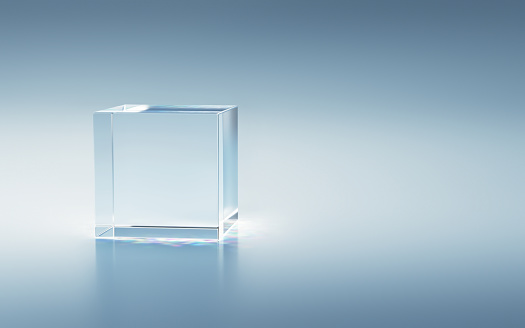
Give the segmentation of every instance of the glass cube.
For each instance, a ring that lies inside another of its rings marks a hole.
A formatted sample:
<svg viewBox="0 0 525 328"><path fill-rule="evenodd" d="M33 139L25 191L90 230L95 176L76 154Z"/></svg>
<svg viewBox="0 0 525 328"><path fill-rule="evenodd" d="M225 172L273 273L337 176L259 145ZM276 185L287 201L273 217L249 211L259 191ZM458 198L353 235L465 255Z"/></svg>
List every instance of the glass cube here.
<svg viewBox="0 0 525 328"><path fill-rule="evenodd" d="M96 227L95 234L97 238L180 238L221 239L238 218L238 108L234 106L171 106L124 105L95 112L93 118L94 131Z"/></svg>

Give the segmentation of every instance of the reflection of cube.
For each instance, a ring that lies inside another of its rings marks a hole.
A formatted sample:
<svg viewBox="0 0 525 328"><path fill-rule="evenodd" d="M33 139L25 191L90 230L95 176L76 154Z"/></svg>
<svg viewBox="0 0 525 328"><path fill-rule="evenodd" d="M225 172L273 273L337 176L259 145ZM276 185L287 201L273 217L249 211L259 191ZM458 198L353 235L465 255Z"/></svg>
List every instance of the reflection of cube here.
<svg viewBox="0 0 525 328"><path fill-rule="evenodd" d="M96 216L95 237L131 237L220 239L238 218L238 158L237 106L169 106L123 105L94 113Z"/></svg>

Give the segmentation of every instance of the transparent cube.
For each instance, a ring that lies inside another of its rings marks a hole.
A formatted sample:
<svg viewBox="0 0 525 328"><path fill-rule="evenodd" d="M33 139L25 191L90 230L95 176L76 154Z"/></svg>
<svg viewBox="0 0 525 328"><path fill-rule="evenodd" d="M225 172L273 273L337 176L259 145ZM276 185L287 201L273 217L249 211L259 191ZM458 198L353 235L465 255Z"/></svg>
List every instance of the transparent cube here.
<svg viewBox="0 0 525 328"><path fill-rule="evenodd" d="M95 112L93 117L95 156L95 183L96 221L95 234L97 238L116 238L121 237L221 239L238 218L238 108L234 106L171 106L124 105Z"/></svg>

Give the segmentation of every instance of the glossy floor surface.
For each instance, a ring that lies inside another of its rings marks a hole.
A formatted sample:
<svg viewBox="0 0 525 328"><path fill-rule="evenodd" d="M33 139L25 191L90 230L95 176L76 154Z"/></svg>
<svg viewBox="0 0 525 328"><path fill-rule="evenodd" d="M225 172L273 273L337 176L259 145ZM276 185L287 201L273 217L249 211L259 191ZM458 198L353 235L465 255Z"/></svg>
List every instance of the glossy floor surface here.
<svg viewBox="0 0 525 328"><path fill-rule="evenodd" d="M462 125L446 124L448 135L442 135L443 127L423 123L400 126L373 118L364 123L322 125L324 137L309 135L309 129L293 128L290 119L273 126L283 137L288 130L306 142L294 145L292 152L285 143L297 140L265 136L264 128L246 118L240 137L240 223L222 243L155 240L106 241L93 239L93 181L90 134L75 134L72 127L61 127L60 133L46 134L37 126L21 131L8 130L12 136L21 135L16 144L6 144L7 158L2 176L2 214L3 224L0 308L4 327L122 327L157 326L293 327L522 327L525 322L523 211L520 200L523 194L522 154L516 151L522 140L518 122L507 124L506 133L496 130L488 137L485 130L493 123L470 125L467 134ZM78 125L89 132L89 124ZM60 137L70 132L70 139Z"/></svg>

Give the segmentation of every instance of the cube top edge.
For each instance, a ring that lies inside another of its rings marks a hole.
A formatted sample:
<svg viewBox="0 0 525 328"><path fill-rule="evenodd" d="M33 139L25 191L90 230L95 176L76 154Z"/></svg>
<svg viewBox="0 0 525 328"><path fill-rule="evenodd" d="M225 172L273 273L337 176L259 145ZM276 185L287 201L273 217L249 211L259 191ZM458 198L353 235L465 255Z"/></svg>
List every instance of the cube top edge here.
<svg viewBox="0 0 525 328"><path fill-rule="evenodd" d="M97 111L96 113L168 113L203 113L218 114L237 107L238 106L232 105L157 105L135 104L125 104L119 106Z"/></svg>

